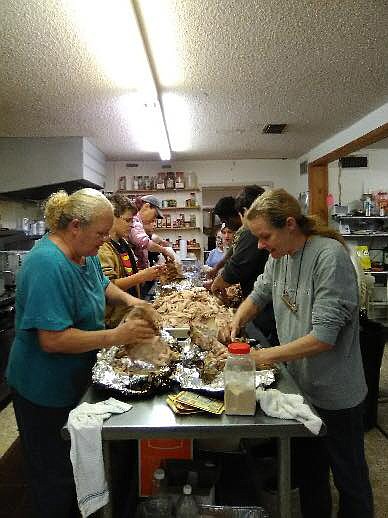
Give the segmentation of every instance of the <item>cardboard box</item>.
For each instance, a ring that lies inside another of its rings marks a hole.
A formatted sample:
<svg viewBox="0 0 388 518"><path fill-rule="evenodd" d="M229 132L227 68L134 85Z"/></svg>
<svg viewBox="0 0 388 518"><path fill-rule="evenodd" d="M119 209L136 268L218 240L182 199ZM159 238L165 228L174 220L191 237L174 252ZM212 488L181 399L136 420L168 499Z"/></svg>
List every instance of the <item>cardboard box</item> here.
<svg viewBox="0 0 388 518"><path fill-rule="evenodd" d="M144 439L139 441L139 496L150 496L152 491L152 482L154 471L159 468L165 459L192 459L193 455L193 441L190 439Z"/></svg>

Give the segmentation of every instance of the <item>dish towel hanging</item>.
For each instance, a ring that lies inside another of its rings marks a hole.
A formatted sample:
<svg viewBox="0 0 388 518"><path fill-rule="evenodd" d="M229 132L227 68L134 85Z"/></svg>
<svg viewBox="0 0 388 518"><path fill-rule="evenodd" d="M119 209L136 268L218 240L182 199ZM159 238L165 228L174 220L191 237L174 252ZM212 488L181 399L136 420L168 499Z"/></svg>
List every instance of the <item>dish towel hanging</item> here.
<svg viewBox="0 0 388 518"><path fill-rule="evenodd" d="M71 445L70 456L72 464L77 496L78 505L82 515L85 518L109 502L109 493L104 468L101 433L103 422L113 414L123 413L131 409L132 405L117 400L112 397L104 401L92 404L84 402L70 412L68 420L68 427L71 439Z"/></svg>
<svg viewBox="0 0 388 518"><path fill-rule="evenodd" d="M269 416L286 419L294 419L300 422L310 431L314 434L318 435L322 425L322 420L312 412L308 405L304 403L303 396L296 394L285 394L276 389L268 389L258 388L256 391L256 398L260 403L263 412Z"/></svg>

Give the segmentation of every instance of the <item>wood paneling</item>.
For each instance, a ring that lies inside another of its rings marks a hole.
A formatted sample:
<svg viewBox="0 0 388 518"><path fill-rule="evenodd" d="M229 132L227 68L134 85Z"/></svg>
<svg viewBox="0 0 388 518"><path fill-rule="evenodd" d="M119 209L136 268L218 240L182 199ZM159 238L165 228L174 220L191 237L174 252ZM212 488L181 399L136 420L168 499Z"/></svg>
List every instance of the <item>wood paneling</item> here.
<svg viewBox="0 0 388 518"><path fill-rule="evenodd" d="M328 193L328 164L316 166L309 164L308 176L309 196L309 214L318 215L322 221L327 224L328 220L328 212L326 200Z"/></svg>

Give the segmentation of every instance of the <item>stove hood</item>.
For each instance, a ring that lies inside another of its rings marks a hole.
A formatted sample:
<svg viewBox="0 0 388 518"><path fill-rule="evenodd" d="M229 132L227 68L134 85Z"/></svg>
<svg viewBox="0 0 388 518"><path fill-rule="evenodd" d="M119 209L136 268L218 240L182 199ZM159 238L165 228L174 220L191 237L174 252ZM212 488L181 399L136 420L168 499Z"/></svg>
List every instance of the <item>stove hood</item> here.
<svg viewBox="0 0 388 518"><path fill-rule="evenodd" d="M70 194L76 190L86 187L101 189L105 186L105 155L84 137L59 137L57 138L0 138L0 154L1 158L0 169L0 196L11 199L40 201L45 199L52 193L62 188Z"/></svg>
<svg viewBox="0 0 388 518"><path fill-rule="evenodd" d="M77 190L88 187L100 190L102 186L91 182L87 180L73 180L75 181L70 181L33 187L12 191L0 192L0 196L9 199L17 201L17 200L30 201L42 201L48 198L49 195L59 190L64 190L69 194L70 194Z"/></svg>

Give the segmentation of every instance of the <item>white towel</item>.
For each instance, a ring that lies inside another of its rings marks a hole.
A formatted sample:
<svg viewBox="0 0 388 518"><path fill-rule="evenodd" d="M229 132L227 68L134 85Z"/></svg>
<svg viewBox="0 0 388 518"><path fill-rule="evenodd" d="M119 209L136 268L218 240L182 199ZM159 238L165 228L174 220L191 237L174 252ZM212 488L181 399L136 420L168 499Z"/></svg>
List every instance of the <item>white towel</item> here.
<svg viewBox="0 0 388 518"><path fill-rule="evenodd" d="M315 415L304 401L303 396L296 394L285 394L276 389L271 389L265 390L259 387L256 391L257 398L264 413L272 417L287 419L294 419L302 423L309 431L318 436L323 421L316 415Z"/></svg>
<svg viewBox="0 0 388 518"><path fill-rule="evenodd" d="M71 447L70 456L72 464L79 508L83 517L88 516L109 502L109 493L105 475L102 449L101 430L104 420L114 414L122 413L131 409L132 405L117 400L112 397L107 400L93 404L84 402L70 412L68 422L68 426L71 439Z"/></svg>

